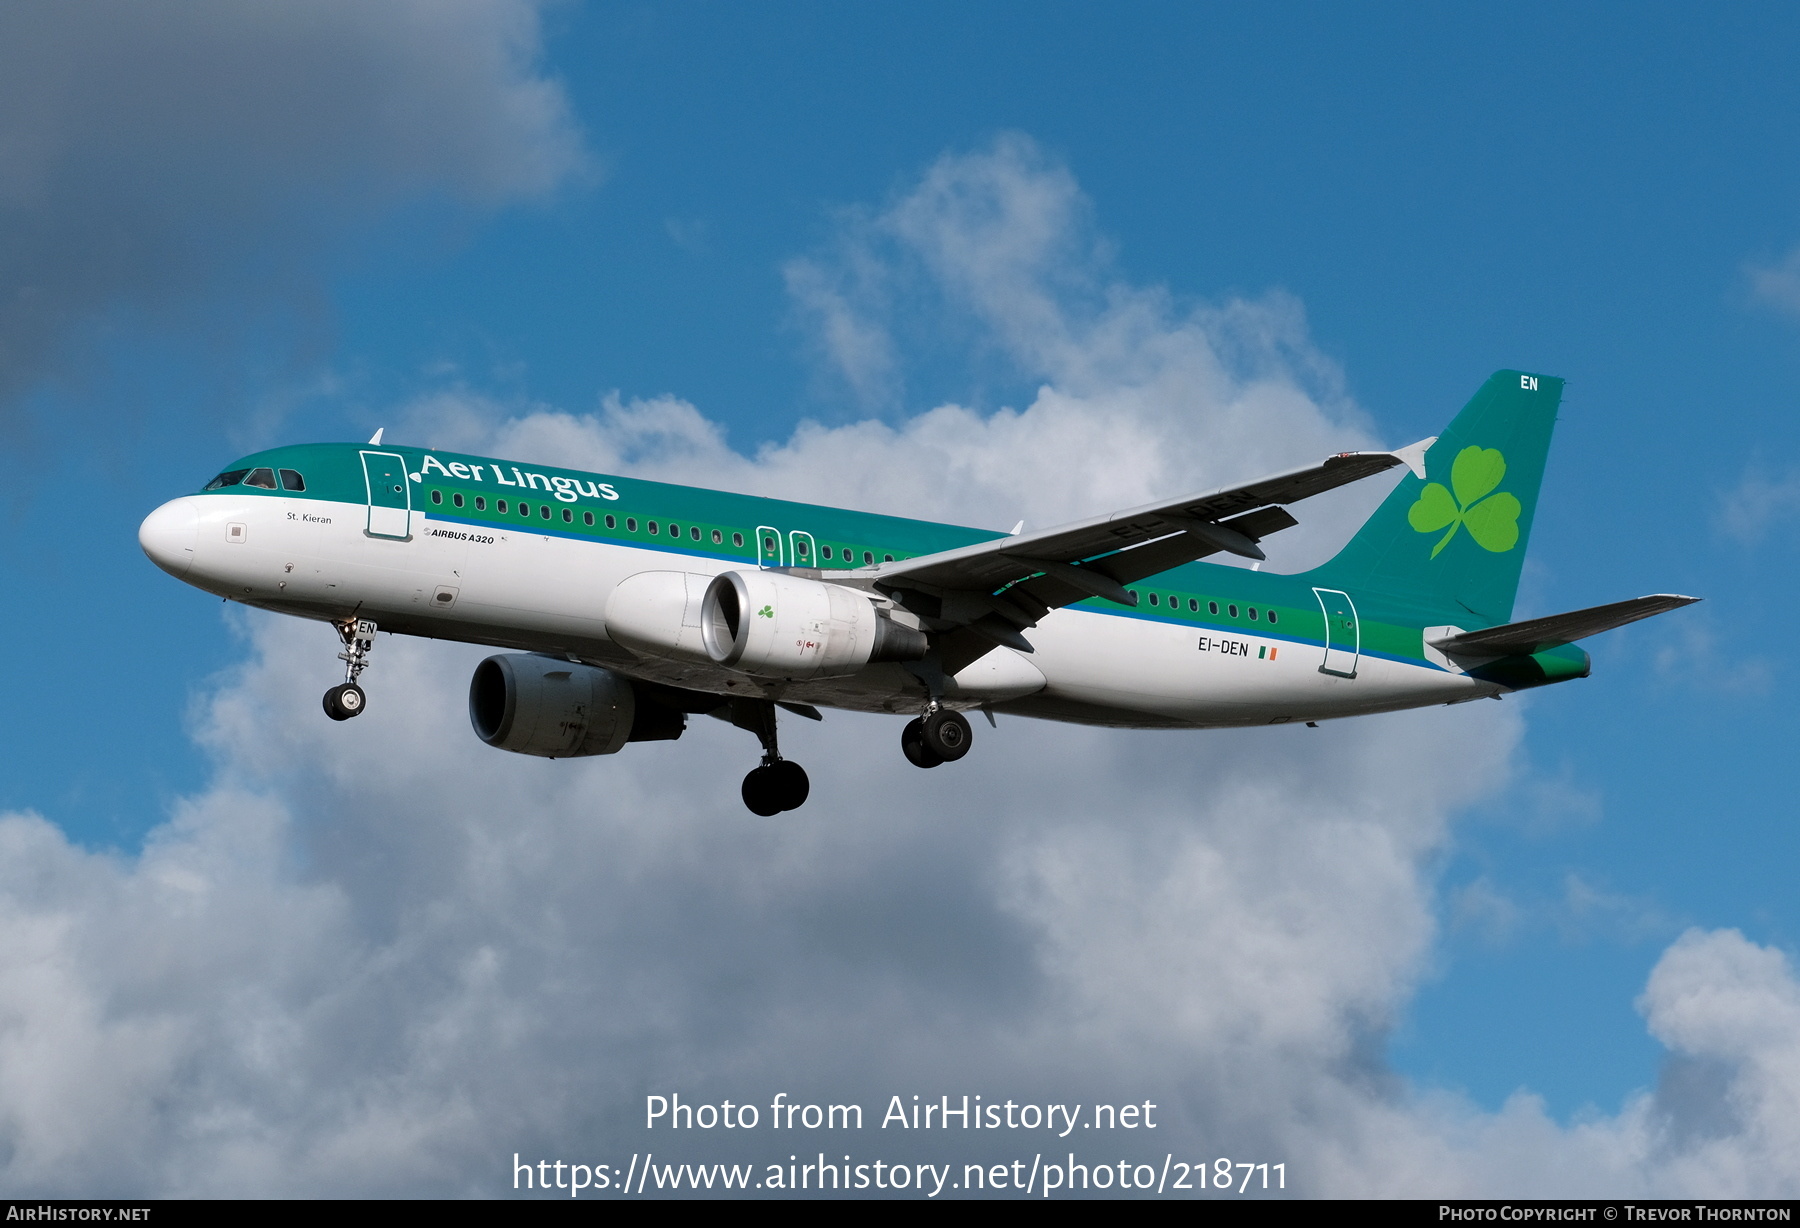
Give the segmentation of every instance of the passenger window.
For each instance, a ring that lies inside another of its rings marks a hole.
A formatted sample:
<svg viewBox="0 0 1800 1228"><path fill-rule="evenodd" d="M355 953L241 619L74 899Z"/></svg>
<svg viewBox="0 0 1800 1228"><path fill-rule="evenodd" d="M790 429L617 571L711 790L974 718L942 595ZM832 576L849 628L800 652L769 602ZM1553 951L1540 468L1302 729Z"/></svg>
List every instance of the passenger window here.
<svg viewBox="0 0 1800 1228"><path fill-rule="evenodd" d="M627 518L626 523L626 528L628 532L636 532L638 527L637 521L633 518Z"/></svg>
<svg viewBox="0 0 1800 1228"><path fill-rule="evenodd" d="M604 524L606 528L610 530L616 528L616 519L613 515L609 514L604 517Z"/></svg>
<svg viewBox="0 0 1800 1228"><path fill-rule="evenodd" d="M824 559L829 560L833 559L833 548L827 545L822 548L822 554Z"/></svg>
<svg viewBox="0 0 1800 1228"><path fill-rule="evenodd" d="M763 547L765 551L771 554L775 553L777 549L776 540L772 537L765 537L763 540Z"/></svg>
<svg viewBox="0 0 1800 1228"><path fill-rule="evenodd" d="M669 535L679 538L681 534L681 527L677 524L671 523L668 527Z"/></svg>
<svg viewBox="0 0 1800 1228"><path fill-rule="evenodd" d="M862 556L864 565L873 565L873 557L872 552L864 551Z"/></svg>
<svg viewBox="0 0 1800 1228"><path fill-rule="evenodd" d="M508 502L504 499L496 500L496 511L501 514L506 514L508 510Z"/></svg>
<svg viewBox="0 0 1800 1228"><path fill-rule="evenodd" d="M1149 596L1149 602L1152 607L1157 606L1159 601L1158 594L1153 592Z"/></svg>
<svg viewBox="0 0 1800 1228"><path fill-rule="evenodd" d="M457 508L462 508L465 504L465 496L461 493L454 493L452 497L453 505Z"/></svg>
<svg viewBox="0 0 1800 1228"><path fill-rule="evenodd" d="M279 470L281 485L284 490L295 492L304 492L306 488L303 476L297 471L286 468Z"/></svg>
<svg viewBox="0 0 1800 1228"><path fill-rule="evenodd" d="M552 519L552 510L549 504L545 504L540 506L540 514L542 519Z"/></svg>
<svg viewBox="0 0 1800 1228"><path fill-rule="evenodd" d="M696 526L690 529L691 538L696 541L702 540L702 530Z"/></svg>
<svg viewBox="0 0 1800 1228"><path fill-rule="evenodd" d="M1236 619L1239 615L1239 608L1234 604L1230 604L1227 608L1229 616Z"/></svg>
<svg viewBox="0 0 1800 1228"><path fill-rule="evenodd" d="M744 543L741 533L734 532L732 536L732 543L734 547L741 548Z"/></svg>
<svg viewBox="0 0 1800 1228"><path fill-rule="evenodd" d="M1256 607L1249 607L1247 612L1250 620L1254 621L1258 619L1258 611Z"/></svg>
<svg viewBox="0 0 1800 1228"><path fill-rule="evenodd" d="M275 475L271 468L257 468L252 470L244 480L244 485L266 489L276 489Z"/></svg>
<svg viewBox="0 0 1800 1228"><path fill-rule="evenodd" d="M723 536L721 531L715 529L711 533L711 542L716 545L722 544L723 540Z"/></svg>
<svg viewBox="0 0 1800 1228"><path fill-rule="evenodd" d="M1174 595L1170 595L1167 599L1168 604L1171 609L1179 609L1180 601L1178 597Z"/></svg>
<svg viewBox="0 0 1800 1228"><path fill-rule="evenodd" d="M1209 601L1208 606L1208 613L1216 616L1219 612L1219 604L1215 601Z"/></svg>
<svg viewBox="0 0 1800 1228"><path fill-rule="evenodd" d="M653 535L658 534L658 523L653 520L647 522L647 528L649 533Z"/></svg>
<svg viewBox="0 0 1800 1228"><path fill-rule="evenodd" d="M435 505L441 505L442 501L442 492L434 488L430 493L430 500Z"/></svg>
<svg viewBox="0 0 1800 1228"><path fill-rule="evenodd" d="M1188 601L1188 607L1191 612L1198 612L1199 606L1197 599L1190 598Z"/></svg>
<svg viewBox="0 0 1800 1228"><path fill-rule="evenodd" d="M475 510L486 510L486 501L484 496L477 496L475 499Z"/></svg>
<svg viewBox="0 0 1800 1228"><path fill-rule="evenodd" d="M571 509L565 507L562 512L562 518L565 523L572 523L573 519L573 513ZM591 515L590 520L591 523Z"/></svg>
<svg viewBox="0 0 1800 1228"><path fill-rule="evenodd" d="M585 526L592 527L595 523L595 519L594 515L590 510L583 513Z"/></svg>
<svg viewBox="0 0 1800 1228"><path fill-rule="evenodd" d="M202 490L210 491L240 484L250 471L246 469L241 470L222 472L209 482Z"/></svg>
<svg viewBox="0 0 1800 1228"><path fill-rule="evenodd" d="M798 558L805 559L809 557L808 544L803 540L795 542L795 549Z"/></svg>
<svg viewBox="0 0 1800 1228"><path fill-rule="evenodd" d="M529 504L521 501L517 506L518 514L522 517L529 517L531 514L531 508Z"/></svg>
<svg viewBox="0 0 1800 1228"><path fill-rule="evenodd" d="M893 562L895 557L891 554L884 554L883 557L884 562Z"/></svg>
<svg viewBox="0 0 1800 1228"><path fill-rule="evenodd" d="M1267 619L1271 624L1275 624L1278 621L1276 611L1271 609L1267 611Z"/></svg>

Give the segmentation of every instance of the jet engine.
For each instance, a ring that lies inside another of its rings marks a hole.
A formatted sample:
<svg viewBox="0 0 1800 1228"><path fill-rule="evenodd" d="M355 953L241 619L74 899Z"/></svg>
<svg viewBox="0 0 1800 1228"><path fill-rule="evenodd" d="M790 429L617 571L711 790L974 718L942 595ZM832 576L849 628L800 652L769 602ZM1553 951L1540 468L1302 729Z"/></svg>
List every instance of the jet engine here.
<svg viewBox="0 0 1800 1228"><path fill-rule="evenodd" d="M700 637L707 657L716 664L753 675L794 679L849 675L871 662L919 660L925 656L929 645L924 632L896 622L866 594L852 588L766 570L725 572L715 577L705 591L699 618Z"/></svg>
<svg viewBox="0 0 1800 1228"><path fill-rule="evenodd" d="M607 636L633 651L650 655L703 662L707 660L699 632L702 602L712 576L670 571L639 572L621 580L610 595L605 608Z"/></svg>
<svg viewBox="0 0 1800 1228"><path fill-rule="evenodd" d="M471 681L468 710L475 732L485 743L503 750L551 758L565 758L616 753L628 741L679 739L685 728L685 714L639 694L632 681L609 670L534 654L501 654L478 664Z"/></svg>

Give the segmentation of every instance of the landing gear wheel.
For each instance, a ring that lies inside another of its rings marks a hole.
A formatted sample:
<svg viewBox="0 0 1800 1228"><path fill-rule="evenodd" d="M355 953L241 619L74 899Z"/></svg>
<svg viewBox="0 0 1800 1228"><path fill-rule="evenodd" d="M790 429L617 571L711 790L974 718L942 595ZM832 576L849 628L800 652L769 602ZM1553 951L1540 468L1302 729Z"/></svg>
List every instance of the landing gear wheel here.
<svg viewBox="0 0 1800 1228"><path fill-rule="evenodd" d="M921 737L926 747L943 762L953 762L966 755L972 743L972 730L967 720L958 712L941 709L922 718Z"/></svg>
<svg viewBox="0 0 1800 1228"><path fill-rule="evenodd" d="M932 768L941 764L944 760L927 746L923 733L923 720L915 717L903 730L901 742L903 752L908 761L921 768Z"/></svg>
<svg viewBox="0 0 1800 1228"><path fill-rule="evenodd" d="M807 774L797 762L782 760L770 765L767 769L775 783L777 796L781 802L781 809L786 811L799 809L805 802L811 789Z"/></svg>
<svg viewBox="0 0 1800 1228"><path fill-rule="evenodd" d="M767 817L788 810L798 809L807 799L810 789L809 780L803 768L793 761L779 760L752 770L744 779L740 794L747 808L757 815Z"/></svg>
<svg viewBox="0 0 1800 1228"><path fill-rule="evenodd" d="M332 720L341 721L350 719L360 714L366 706L366 696L362 689L354 683L344 683L327 690L323 698L324 711Z"/></svg>
<svg viewBox="0 0 1800 1228"><path fill-rule="evenodd" d="M745 805L752 813L765 817L772 816L780 812L782 808L776 794L776 786L767 767L758 767L747 774L742 783L741 796Z"/></svg>

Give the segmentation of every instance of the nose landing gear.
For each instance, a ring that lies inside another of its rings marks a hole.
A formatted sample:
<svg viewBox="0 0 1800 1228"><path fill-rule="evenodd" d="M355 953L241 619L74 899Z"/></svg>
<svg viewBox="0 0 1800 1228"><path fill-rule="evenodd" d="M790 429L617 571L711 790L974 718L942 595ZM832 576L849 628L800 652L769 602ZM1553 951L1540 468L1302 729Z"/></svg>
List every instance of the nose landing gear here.
<svg viewBox="0 0 1800 1228"><path fill-rule="evenodd" d="M368 658L377 632L377 624L371 620L350 618L333 624L346 648L338 657L346 663L346 681L328 690L323 697L324 712L334 721L344 721L359 715L366 707L366 695L357 682L360 673L369 666Z"/></svg>
<svg viewBox="0 0 1800 1228"><path fill-rule="evenodd" d="M967 720L958 712L936 707L935 702L926 714L909 722L902 732L901 742L903 753L908 761L921 768L932 768L946 762L954 762L968 753L972 743L972 730Z"/></svg>

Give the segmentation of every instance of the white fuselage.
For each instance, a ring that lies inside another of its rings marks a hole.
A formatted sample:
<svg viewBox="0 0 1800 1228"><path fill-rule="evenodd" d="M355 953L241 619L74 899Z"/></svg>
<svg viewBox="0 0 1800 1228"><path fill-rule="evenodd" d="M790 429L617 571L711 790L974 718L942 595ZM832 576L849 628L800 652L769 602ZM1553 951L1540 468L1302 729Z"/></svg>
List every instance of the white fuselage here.
<svg viewBox="0 0 1800 1228"><path fill-rule="evenodd" d="M647 570L711 575L746 565L636 546L436 520L415 510L409 541L369 536L367 505L224 493L178 498L151 515L140 534L145 550L161 566L186 582L231 600L304 617L338 620L355 613L387 631L564 655L642 679L721 694L753 695L862 711L916 713L929 692L919 673L906 665L873 664L850 676L788 683L753 678L706 662L634 654L608 636L607 600L622 579ZM1029 634L1033 654L998 648L957 674L945 689L945 704L1128 727L1238 726L1321 719L1468 700L1501 693L1505 688L1459 672L1362 653L1352 675L1322 672L1323 648L1305 641L1071 607L1049 613Z"/></svg>

